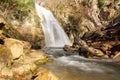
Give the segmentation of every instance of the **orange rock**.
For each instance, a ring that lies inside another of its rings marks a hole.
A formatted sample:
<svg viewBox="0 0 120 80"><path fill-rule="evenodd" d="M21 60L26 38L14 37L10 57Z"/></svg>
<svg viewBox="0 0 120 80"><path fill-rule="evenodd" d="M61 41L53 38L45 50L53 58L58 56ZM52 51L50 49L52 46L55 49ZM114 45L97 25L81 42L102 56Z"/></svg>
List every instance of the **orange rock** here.
<svg viewBox="0 0 120 80"><path fill-rule="evenodd" d="M120 52L116 52L115 54L117 54L112 58L115 59L120 59Z"/></svg>
<svg viewBox="0 0 120 80"><path fill-rule="evenodd" d="M0 77L1 79L2 75L0 72Z"/></svg>
<svg viewBox="0 0 120 80"><path fill-rule="evenodd" d="M60 80L54 73L48 70L43 70L37 73L37 78L36 76L35 80Z"/></svg>

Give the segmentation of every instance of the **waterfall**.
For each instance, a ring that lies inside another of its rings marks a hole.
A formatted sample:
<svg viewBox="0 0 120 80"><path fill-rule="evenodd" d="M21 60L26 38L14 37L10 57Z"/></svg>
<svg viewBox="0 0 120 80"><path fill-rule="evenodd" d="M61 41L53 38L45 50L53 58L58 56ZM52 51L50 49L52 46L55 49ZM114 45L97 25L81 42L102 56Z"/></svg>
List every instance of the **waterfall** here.
<svg viewBox="0 0 120 80"><path fill-rule="evenodd" d="M62 28L59 23L55 18L50 10L48 10L41 6L36 3L35 2L35 6L37 13L41 20L41 25L44 33L45 39L46 48L47 47L63 47L65 45L71 45L71 43L68 37Z"/></svg>

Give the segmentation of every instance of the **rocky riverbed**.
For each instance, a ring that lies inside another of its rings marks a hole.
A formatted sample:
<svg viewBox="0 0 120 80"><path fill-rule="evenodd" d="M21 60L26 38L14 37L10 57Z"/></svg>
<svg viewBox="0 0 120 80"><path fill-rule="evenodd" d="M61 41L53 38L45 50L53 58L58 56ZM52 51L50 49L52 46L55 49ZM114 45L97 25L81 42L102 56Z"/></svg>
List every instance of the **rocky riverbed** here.
<svg viewBox="0 0 120 80"><path fill-rule="evenodd" d="M9 30L6 28L11 28L7 26L7 22L5 21L3 17L1 17L0 20L0 64L1 62L0 67L0 80L34 80L32 79L37 80L51 80L49 79L53 78L53 80L59 80L59 79L54 73L49 70L45 69L38 70L37 68L40 67L40 66L52 61L52 59L49 59L47 56L45 51L43 50L36 50L31 48L32 45L29 42L21 40L15 39L8 34L7 31L5 34L5 30Z"/></svg>
<svg viewBox="0 0 120 80"><path fill-rule="evenodd" d="M38 1L39 4L52 11L54 15L58 20L63 27L73 44L72 46L65 45L64 51L58 51L48 52L44 49L45 43L44 35L40 24L41 22L34 8L34 2L31 2L31 0L25 0L25 2L22 0L9 0L1 0L0 3L0 64L0 80L52 80L69 80L74 78L74 80L93 80L92 76L97 80L112 80L114 79L119 80L119 73L120 46L120 13L119 15L120 9L120 0L57 0L51 0L53 1L46 0L42 1L42 0ZM105 73L100 74L99 71L102 71L106 69ZM98 72L93 71L98 69ZM90 77L86 78L86 76L87 75ZM89 75L93 72L93 75ZM60 74L63 72L64 75ZM106 62L109 61L111 62Z"/></svg>

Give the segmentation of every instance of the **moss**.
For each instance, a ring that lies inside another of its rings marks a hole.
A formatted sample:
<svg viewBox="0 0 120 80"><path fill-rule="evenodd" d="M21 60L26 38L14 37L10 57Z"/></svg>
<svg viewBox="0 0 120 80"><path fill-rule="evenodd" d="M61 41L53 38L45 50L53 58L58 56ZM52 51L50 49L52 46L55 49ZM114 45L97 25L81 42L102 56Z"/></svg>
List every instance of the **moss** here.
<svg viewBox="0 0 120 80"><path fill-rule="evenodd" d="M34 0L30 0L27 2L22 1L24 0L18 0L14 1L18 4L18 9L21 9L19 10L24 11L28 9L33 9L34 7Z"/></svg>
<svg viewBox="0 0 120 80"><path fill-rule="evenodd" d="M33 9L34 7L34 0L27 0L29 1L21 0L0 0L0 3L9 3L7 4L14 6L12 5L17 5L13 8L17 8L19 10L24 11L28 9L28 8Z"/></svg>
<svg viewBox="0 0 120 80"><path fill-rule="evenodd" d="M4 27L2 30L2 33L3 35L7 35L7 31Z"/></svg>
<svg viewBox="0 0 120 80"><path fill-rule="evenodd" d="M104 7L105 3L105 0L98 0L98 5L100 8Z"/></svg>
<svg viewBox="0 0 120 80"><path fill-rule="evenodd" d="M35 62L36 65L43 65L47 63L48 62L52 62L54 60L47 58L43 59L40 59Z"/></svg>
<svg viewBox="0 0 120 80"><path fill-rule="evenodd" d="M35 27L38 27L39 29L40 25L40 18L36 15L34 15L35 23Z"/></svg>
<svg viewBox="0 0 120 80"><path fill-rule="evenodd" d="M59 11L60 14L64 13L64 9L62 8L60 8Z"/></svg>
<svg viewBox="0 0 120 80"><path fill-rule="evenodd" d="M0 0L0 2L5 2L10 3L14 1L12 0Z"/></svg>

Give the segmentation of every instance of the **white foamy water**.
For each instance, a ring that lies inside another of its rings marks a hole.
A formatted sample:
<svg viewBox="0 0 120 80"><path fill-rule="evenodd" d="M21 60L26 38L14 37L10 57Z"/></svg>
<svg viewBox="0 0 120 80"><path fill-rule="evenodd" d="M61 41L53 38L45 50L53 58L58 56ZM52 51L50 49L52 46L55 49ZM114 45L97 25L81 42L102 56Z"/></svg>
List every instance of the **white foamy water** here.
<svg viewBox="0 0 120 80"><path fill-rule="evenodd" d="M120 78L119 73L120 75L120 73L119 69L120 71L119 65L115 64L117 63L112 63L108 61L103 60L103 61L94 60L90 60L82 57L71 55L73 56L63 56L58 58L54 58L54 61L51 63L49 63L44 66L45 68L50 70L54 72L60 79L61 80L119 80Z"/></svg>
<svg viewBox="0 0 120 80"><path fill-rule="evenodd" d="M86 62L85 60L86 59L82 57L78 58L76 57L78 56L72 56L66 57L65 56L55 59L62 64L64 64L64 66L68 66L75 67L79 69L84 71L88 71L101 72L108 71L113 72L115 71L109 68L99 64L95 62L88 62L90 61Z"/></svg>
<svg viewBox="0 0 120 80"><path fill-rule="evenodd" d="M65 45L71 45L71 43L68 37L58 22L53 15L50 10L45 9L44 7L40 6L36 3L35 2L35 7L38 15L41 19L41 23L45 38L46 47L63 47Z"/></svg>

